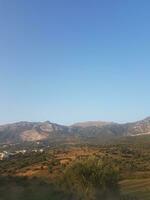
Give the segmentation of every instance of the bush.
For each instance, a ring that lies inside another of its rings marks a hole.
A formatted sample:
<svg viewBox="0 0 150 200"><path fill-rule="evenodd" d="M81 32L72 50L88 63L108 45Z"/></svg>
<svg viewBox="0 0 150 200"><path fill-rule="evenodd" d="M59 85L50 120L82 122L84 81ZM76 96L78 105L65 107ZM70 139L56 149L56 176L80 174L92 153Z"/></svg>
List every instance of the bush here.
<svg viewBox="0 0 150 200"><path fill-rule="evenodd" d="M77 161L76 161L67 168L64 174L63 183L67 188L74 193L79 195L81 199L95 199L97 195L98 197L103 196L109 192L112 196L112 191L115 192L118 188L118 180L119 178L118 173L119 175L118 170L116 167L109 164L110 162L103 161L95 157L92 157L84 159Z"/></svg>

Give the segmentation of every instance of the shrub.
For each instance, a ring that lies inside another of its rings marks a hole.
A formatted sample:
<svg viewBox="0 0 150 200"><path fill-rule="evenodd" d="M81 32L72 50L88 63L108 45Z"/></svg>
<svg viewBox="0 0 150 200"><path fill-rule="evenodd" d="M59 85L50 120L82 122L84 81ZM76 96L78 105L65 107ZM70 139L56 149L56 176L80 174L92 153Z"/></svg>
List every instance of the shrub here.
<svg viewBox="0 0 150 200"><path fill-rule="evenodd" d="M114 166L110 165L111 162L105 161L103 161L95 157L89 157L91 158L82 159L78 161L76 161L67 168L64 174L63 183L70 191L79 195L81 199L95 199L97 195L98 197L102 196L107 193L111 191L116 191L117 188L118 190L118 178L119 178L118 174L118 169Z"/></svg>

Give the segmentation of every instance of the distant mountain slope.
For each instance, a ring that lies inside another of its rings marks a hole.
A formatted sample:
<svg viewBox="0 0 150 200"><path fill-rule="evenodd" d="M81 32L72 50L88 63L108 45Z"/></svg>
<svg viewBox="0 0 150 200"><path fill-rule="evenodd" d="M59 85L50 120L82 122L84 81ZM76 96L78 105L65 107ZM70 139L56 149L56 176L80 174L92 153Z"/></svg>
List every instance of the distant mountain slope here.
<svg viewBox="0 0 150 200"><path fill-rule="evenodd" d="M85 122L81 122L73 124L72 127L80 127L84 128L89 127L94 127L92 126L97 127L101 127L105 125L112 124L112 122L108 122L98 121L89 121Z"/></svg>
<svg viewBox="0 0 150 200"><path fill-rule="evenodd" d="M59 135L64 134L67 132L68 132L68 127L60 125L47 121L45 122L19 122L17 123L4 125L0 126L0 143L14 143L26 141L33 141L44 140L49 138L53 138L55 135Z"/></svg>
<svg viewBox="0 0 150 200"><path fill-rule="evenodd" d="M126 131L127 133L125 134L130 135L141 135L150 134L150 117L146 118L143 120L132 123L130 123L126 124L127 129Z"/></svg>
<svg viewBox="0 0 150 200"><path fill-rule="evenodd" d="M130 136L143 135L150 134L150 117L146 118L146 119L132 123L121 124L109 122L93 121L87 122L77 123L71 126L65 126L49 122L50 121L42 122L20 122L12 124L1 125L0 128L0 143L14 143L28 141L37 141L50 139L52 140L55 138L68 138L71 136L75 136L83 138L84 136L85 138L92 137L101 137L101 138L105 137L109 138L111 135L111 139L112 137L121 136Z"/></svg>
<svg viewBox="0 0 150 200"><path fill-rule="evenodd" d="M88 122L82 123L80 124L79 122L77 125L73 126L74 132L77 132L82 135L91 136L97 136L102 135L107 136L105 135L118 136L128 136L141 135L150 134L150 117L148 117L143 120L131 123L122 124L106 122L102 123L101 122L91 123L91 125L90 127ZM93 125L95 124L95 126Z"/></svg>

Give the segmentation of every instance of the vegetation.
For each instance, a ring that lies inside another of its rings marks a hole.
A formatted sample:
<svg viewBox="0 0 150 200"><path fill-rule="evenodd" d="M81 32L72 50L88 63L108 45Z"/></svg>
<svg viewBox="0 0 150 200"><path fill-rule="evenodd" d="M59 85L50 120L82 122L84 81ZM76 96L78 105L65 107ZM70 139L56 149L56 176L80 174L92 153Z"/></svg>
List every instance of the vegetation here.
<svg viewBox="0 0 150 200"><path fill-rule="evenodd" d="M79 196L79 199L100 199L108 197L108 193L110 195L111 193L111 197L117 195L114 193L118 192L118 186L119 174L118 170L115 166L111 166L111 163L107 161L101 160L95 157L90 157L87 159L85 159L73 162L66 170L63 179L63 185L66 185L66 188L69 188L69 191L71 191Z"/></svg>
<svg viewBox="0 0 150 200"><path fill-rule="evenodd" d="M0 180L0 200L70 200L70 196L69 194L65 194L63 191L57 190L56 186L52 184L46 182L38 178L34 177L29 179L30 178L24 177L14 177L8 176L10 177L1 177Z"/></svg>
<svg viewBox="0 0 150 200"><path fill-rule="evenodd" d="M140 137L133 137L112 141L108 144L95 144L95 140L91 141L90 139L86 142L76 144L56 145L45 149L44 152L28 152L24 154L18 154L6 160L0 161L0 200L50 200L60 199L69 200L146 200L150 200L150 167L149 163L150 159L150 137L146 136Z"/></svg>

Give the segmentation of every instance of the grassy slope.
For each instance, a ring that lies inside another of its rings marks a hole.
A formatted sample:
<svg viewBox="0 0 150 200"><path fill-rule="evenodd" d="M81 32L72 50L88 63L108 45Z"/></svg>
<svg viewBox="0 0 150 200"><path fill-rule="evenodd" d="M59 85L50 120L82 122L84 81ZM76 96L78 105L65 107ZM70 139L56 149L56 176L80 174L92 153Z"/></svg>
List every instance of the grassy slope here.
<svg viewBox="0 0 150 200"><path fill-rule="evenodd" d="M146 171L145 173L144 171L139 173L135 172L132 176L132 179L127 179L120 182L121 189L122 193L132 196L136 196L139 200L150 200L150 171ZM137 149L144 149L146 153L147 151L149 154L150 146L150 135L146 135L144 136L132 137L128 137L122 140L121 141L123 144L128 145L135 145ZM144 161L143 164L145 164ZM149 162L150 164L150 159ZM119 142L120 144L120 140Z"/></svg>
<svg viewBox="0 0 150 200"><path fill-rule="evenodd" d="M150 200L150 178L144 179L137 179L129 180L125 180L121 182L120 183L121 188L123 193L126 194L133 196L137 196L139 198L137 199L144 200Z"/></svg>

